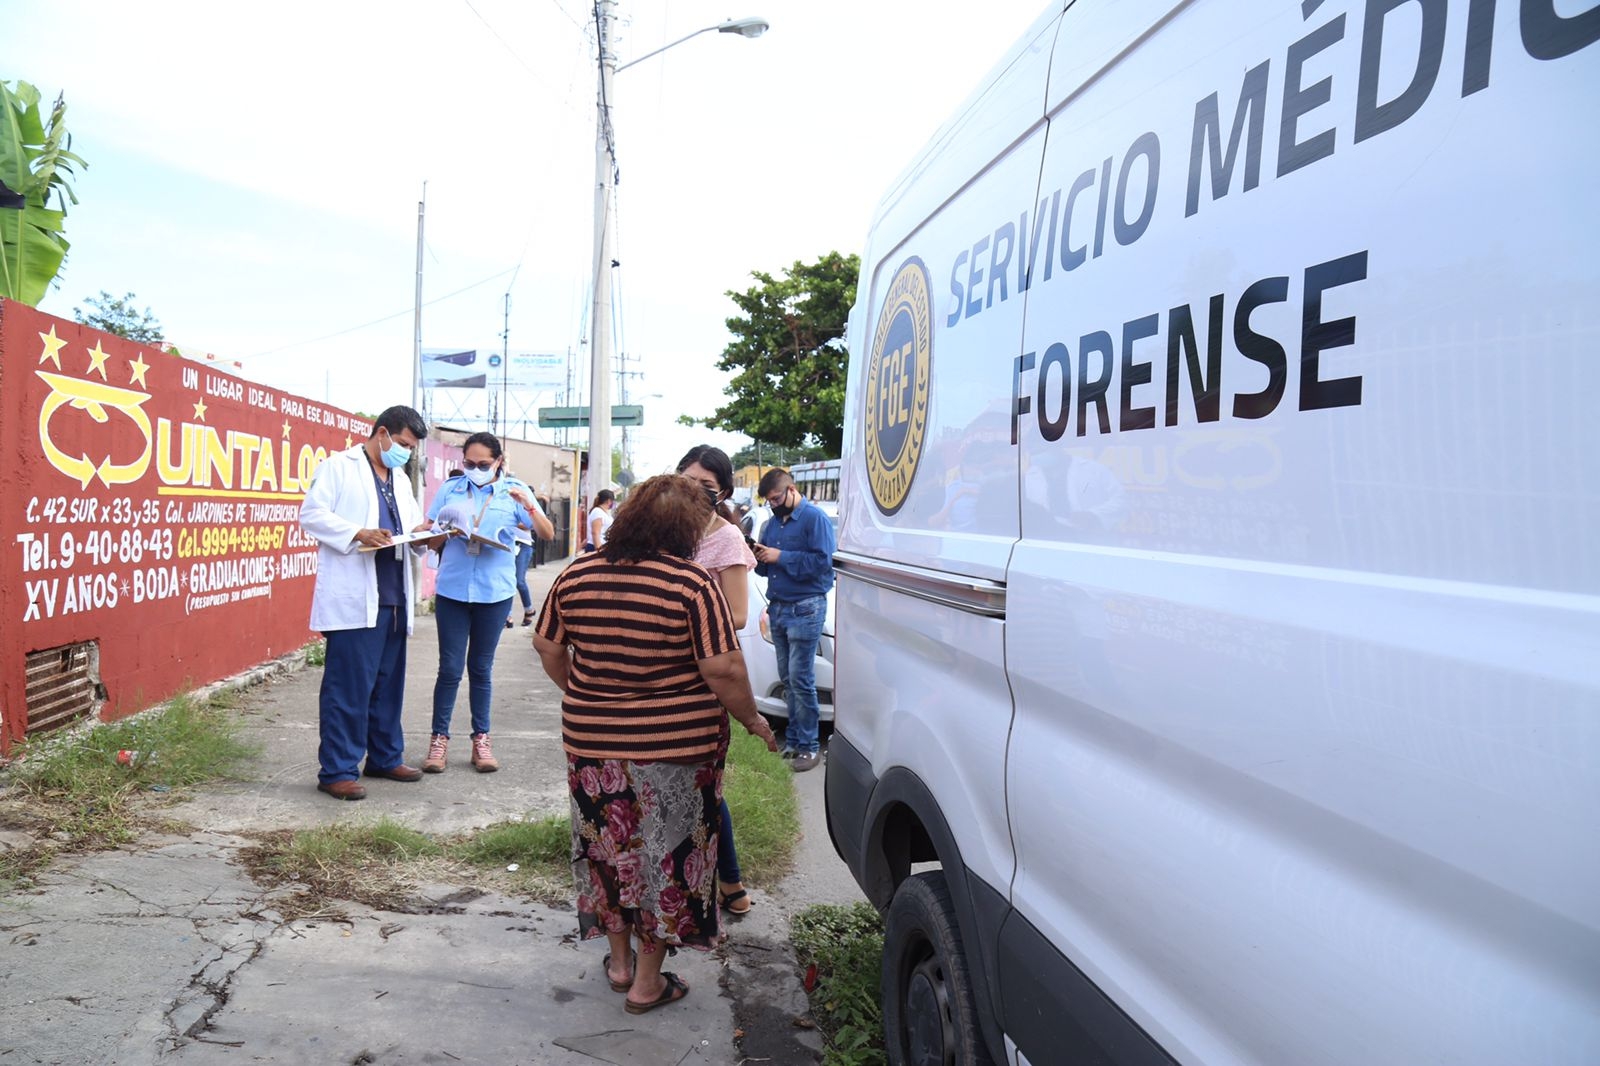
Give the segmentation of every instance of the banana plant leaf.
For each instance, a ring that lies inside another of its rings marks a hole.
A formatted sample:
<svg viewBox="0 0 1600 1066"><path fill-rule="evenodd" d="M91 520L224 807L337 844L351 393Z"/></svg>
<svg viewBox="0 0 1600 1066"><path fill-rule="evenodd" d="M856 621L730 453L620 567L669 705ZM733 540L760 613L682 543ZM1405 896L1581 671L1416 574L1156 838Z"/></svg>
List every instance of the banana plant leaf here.
<svg viewBox="0 0 1600 1066"><path fill-rule="evenodd" d="M0 182L24 198L24 208L0 210L0 295L34 306L43 298L61 268L70 244L63 235L67 200L78 202L69 180L85 162L69 150L70 141L64 121L65 103L58 98L51 110L47 124L42 115L39 90L25 82L17 82L14 90L9 83L0 82ZM59 209L48 207L51 194L56 193Z"/></svg>

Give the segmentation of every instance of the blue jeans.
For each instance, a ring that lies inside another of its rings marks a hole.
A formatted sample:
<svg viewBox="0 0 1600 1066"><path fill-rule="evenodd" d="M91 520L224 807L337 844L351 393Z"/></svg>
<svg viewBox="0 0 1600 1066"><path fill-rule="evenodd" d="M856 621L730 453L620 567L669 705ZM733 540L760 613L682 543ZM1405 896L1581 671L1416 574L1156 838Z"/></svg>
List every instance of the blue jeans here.
<svg viewBox="0 0 1600 1066"><path fill-rule="evenodd" d="M531 611L533 607L532 597L527 582L527 572L534 553L533 543L519 544L515 560L516 584L517 592L520 596L524 611Z"/></svg>
<svg viewBox="0 0 1600 1066"><path fill-rule="evenodd" d="M470 603L439 595L435 597L439 655L439 669L434 691L432 733L447 736L464 667L469 677L469 696L473 735L490 732L490 711L492 699L492 674L494 657L515 597L492 603Z"/></svg>
<svg viewBox="0 0 1600 1066"><path fill-rule="evenodd" d="M400 721L406 670L407 627L403 607L381 606L374 627L326 632L326 657L319 699L319 782L324 783L357 779L363 754L374 770L389 770L403 764L404 740Z"/></svg>
<svg viewBox="0 0 1600 1066"><path fill-rule="evenodd" d="M720 804L721 826L718 843L717 877L724 883L731 884L743 882L735 845L731 815L725 797Z"/></svg>
<svg viewBox="0 0 1600 1066"><path fill-rule="evenodd" d="M768 610L769 623L775 649L779 678L784 683L788 718L785 734L786 745L798 752L815 753L819 751L818 729L820 712L815 685L815 659L826 616L826 596L814 596L792 603L771 603Z"/></svg>

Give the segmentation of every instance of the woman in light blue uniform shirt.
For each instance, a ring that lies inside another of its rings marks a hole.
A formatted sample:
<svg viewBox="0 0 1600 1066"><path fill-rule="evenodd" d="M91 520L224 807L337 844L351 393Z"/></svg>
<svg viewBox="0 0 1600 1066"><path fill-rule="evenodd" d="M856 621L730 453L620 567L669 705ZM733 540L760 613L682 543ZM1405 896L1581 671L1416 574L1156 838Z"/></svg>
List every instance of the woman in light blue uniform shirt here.
<svg viewBox="0 0 1600 1066"><path fill-rule="evenodd" d="M421 769L434 774L445 770L451 720L463 671L468 675L472 733L471 765L481 773L499 769L490 745L493 660L516 589L517 529L530 529L545 539L554 534L528 486L504 473L500 440L487 431L469 435L464 446L463 475L446 482L434 497L427 516L438 526L449 526L460 533L435 542L440 553L435 602L440 667L435 685L431 743ZM475 534L494 543L484 544L464 534Z"/></svg>

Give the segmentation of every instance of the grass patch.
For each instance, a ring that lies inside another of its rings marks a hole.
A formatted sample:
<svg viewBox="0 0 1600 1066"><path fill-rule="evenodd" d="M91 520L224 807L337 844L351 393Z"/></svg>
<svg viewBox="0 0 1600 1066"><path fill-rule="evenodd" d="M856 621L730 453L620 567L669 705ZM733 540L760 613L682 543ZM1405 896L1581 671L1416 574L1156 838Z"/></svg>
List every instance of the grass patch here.
<svg viewBox="0 0 1600 1066"><path fill-rule="evenodd" d="M180 695L163 707L79 732L27 742L6 772L7 800L0 804L0 825L27 830L41 841L33 848L0 856L0 882L18 880L48 865L50 855L60 849L97 850L129 842L150 825L136 798L151 791L165 792L230 775L257 750L241 738L230 694L203 699ZM119 764L117 754L121 749L139 753L130 766Z"/></svg>
<svg viewBox="0 0 1600 1066"><path fill-rule="evenodd" d="M747 883L770 886L790 870L800 831L798 803L793 784L793 773L779 756L767 750L764 744L734 724L724 780L724 794L732 814L741 869Z"/></svg>
<svg viewBox="0 0 1600 1066"><path fill-rule="evenodd" d="M880 975L884 928L876 911L864 901L848 906L826 904L809 907L794 917L790 933L800 964L806 971L812 1013L826 1039L824 1066L882 1066L886 1064L880 991Z"/></svg>
<svg viewBox="0 0 1600 1066"><path fill-rule="evenodd" d="M257 881L271 887L294 887L296 894L276 900L273 907L290 920L320 912L332 901L353 901L381 909L401 911L410 909L414 877L427 866L427 861L444 856L444 849L429 836L386 818L371 822L342 823L294 832L282 831L263 834L259 844L241 852L241 860Z"/></svg>
<svg viewBox="0 0 1600 1066"><path fill-rule="evenodd" d="M389 910L408 911L420 905L414 894L418 882L471 877L483 887L551 903L572 902L571 833L569 815L528 815L458 836L438 840L388 820L342 823L313 829L267 833L241 857L257 880L268 887L293 887L299 890L274 906L290 918L319 913L342 900ZM724 787L734 815L742 868L748 881L771 883L789 868L799 829L797 802L789 768L751 736L735 735Z"/></svg>
<svg viewBox="0 0 1600 1066"><path fill-rule="evenodd" d="M489 826L461 842L455 847L455 853L464 861L477 866L493 867L513 864L555 864L570 871L572 831L569 816L553 815L537 821L509 821Z"/></svg>
<svg viewBox="0 0 1600 1066"><path fill-rule="evenodd" d="M539 819L511 820L442 841L386 818L370 822L349 822L303 830L265 833L240 858L257 881L270 888L293 888L293 894L275 900L273 907L289 919L336 911L338 902L349 901L388 911L409 912L428 905L415 896L418 883L477 880L485 887L550 903L570 902L572 887L570 856L570 823L565 815Z"/></svg>
<svg viewBox="0 0 1600 1066"><path fill-rule="evenodd" d="M319 640L306 645L306 666L311 667L324 667L326 662L326 640Z"/></svg>

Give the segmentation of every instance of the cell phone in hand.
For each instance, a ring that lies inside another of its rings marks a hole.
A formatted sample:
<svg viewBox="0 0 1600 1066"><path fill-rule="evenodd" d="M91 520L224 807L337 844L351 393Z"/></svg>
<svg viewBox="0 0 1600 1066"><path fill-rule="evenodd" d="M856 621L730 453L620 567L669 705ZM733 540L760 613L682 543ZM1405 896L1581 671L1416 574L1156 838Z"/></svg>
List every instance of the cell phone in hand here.
<svg viewBox="0 0 1600 1066"><path fill-rule="evenodd" d="M744 539L748 547L753 551L759 547L758 543L754 538L747 534L745 534Z"/></svg>

